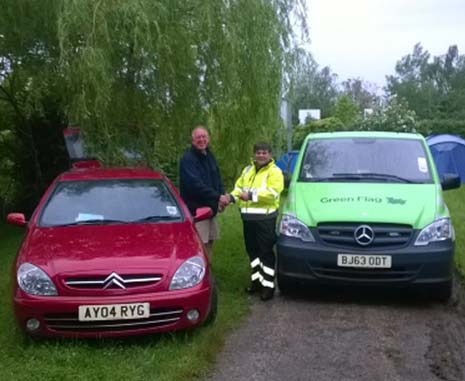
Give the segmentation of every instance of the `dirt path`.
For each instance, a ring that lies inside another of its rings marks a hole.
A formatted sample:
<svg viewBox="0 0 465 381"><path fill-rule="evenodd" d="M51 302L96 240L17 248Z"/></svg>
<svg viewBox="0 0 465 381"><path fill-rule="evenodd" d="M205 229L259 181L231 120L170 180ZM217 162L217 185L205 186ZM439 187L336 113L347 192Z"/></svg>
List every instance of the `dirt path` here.
<svg viewBox="0 0 465 381"><path fill-rule="evenodd" d="M443 380L452 381L465 380L465 313L463 309L465 302L463 289L460 285L457 294L448 305L417 301L418 296L375 291L335 289L323 294L311 295L276 296L273 301L266 303L253 299L252 312L248 320L229 338L216 366L210 377L209 381L242 380L371 380Z"/></svg>

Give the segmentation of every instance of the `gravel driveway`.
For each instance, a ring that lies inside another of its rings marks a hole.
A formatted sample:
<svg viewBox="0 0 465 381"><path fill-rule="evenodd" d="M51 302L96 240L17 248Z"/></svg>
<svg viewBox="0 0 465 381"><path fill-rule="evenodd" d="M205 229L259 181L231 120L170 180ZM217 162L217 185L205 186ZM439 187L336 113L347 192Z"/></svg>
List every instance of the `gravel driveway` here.
<svg viewBox="0 0 465 381"><path fill-rule="evenodd" d="M245 323L231 335L210 376L209 381L244 380L371 380L465 380L465 293L456 280L456 295L448 305L427 302L414 294L406 294L402 291L390 292L376 290L334 289L313 295L306 294L287 296L277 294L273 300L265 303L256 298L252 298L251 314Z"/></svg>

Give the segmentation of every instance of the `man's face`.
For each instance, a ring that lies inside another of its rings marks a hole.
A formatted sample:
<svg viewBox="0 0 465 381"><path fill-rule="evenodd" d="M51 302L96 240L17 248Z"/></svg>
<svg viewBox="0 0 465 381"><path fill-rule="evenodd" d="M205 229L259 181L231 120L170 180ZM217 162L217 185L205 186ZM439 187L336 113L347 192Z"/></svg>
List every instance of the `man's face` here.
<svg viewBox="0 0 465 381"><path fill-rule="evenodd" d="M255 158L255 162L260 166L264 165L265 164L271 160L272 154L267 150L256 150L254 154Z"/></svg>
<svg viewBox="0 0 465 381"><path fill-rule="evenodd" d="M209 135L207 131L205 129L201 128L196 128L198 129L195 129L192 135L192 143L195 148L202 151L207 149L209 142Z"/></svg>

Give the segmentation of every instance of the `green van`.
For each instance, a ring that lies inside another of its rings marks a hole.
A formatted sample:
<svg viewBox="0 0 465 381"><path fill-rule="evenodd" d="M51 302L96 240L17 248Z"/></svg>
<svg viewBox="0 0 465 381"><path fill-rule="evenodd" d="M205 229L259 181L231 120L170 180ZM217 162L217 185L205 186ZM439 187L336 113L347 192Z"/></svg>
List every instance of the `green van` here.
<svg viewBox="0 0 465 381"><path fill-rule="evenodd" d="M386 132L336 132L331 133L316 133L308 135L300 151L296 167L289 188L289 193L281 214L278 228L279 234L277 246L278 258L277 273L279 289L283 292L290 291L298 285L311 283L397 286L401 287L418 286L429 289L433 298L443 301L449 299L452 289L452 274L455 236L448 209L441 191L460 187L460 178L450 173L440 180L425 138L418 134Z"/></svg>

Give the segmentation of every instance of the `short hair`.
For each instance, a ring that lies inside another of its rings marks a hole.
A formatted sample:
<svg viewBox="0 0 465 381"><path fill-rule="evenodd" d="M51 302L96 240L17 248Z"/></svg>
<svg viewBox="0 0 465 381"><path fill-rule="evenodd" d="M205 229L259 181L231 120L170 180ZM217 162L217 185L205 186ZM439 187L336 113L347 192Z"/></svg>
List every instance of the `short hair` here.
<svg viewBox="0 0 465 381"><path fill-rule="evenodd" d="M258 151L259 150L263 150L267 151L271 153L272 152L272 148L270 144L266 142L256 142L253 147L254 153Z"/></svg>
<svg viewBox="0 0 465 381"><path fill-rule="evenodd" d="M208 136L210 136L210 133L208 129L203 125L197 125L192 131L191 133L192 139L196 130L203 130L207 132Z"/></svg>

